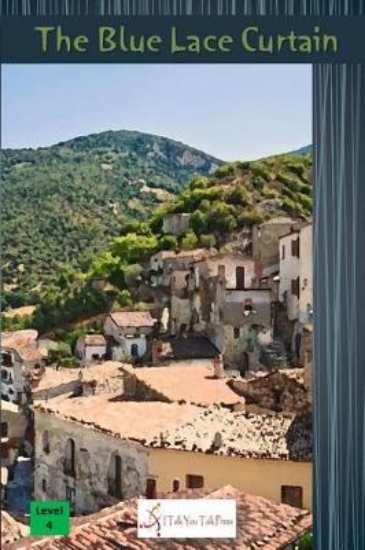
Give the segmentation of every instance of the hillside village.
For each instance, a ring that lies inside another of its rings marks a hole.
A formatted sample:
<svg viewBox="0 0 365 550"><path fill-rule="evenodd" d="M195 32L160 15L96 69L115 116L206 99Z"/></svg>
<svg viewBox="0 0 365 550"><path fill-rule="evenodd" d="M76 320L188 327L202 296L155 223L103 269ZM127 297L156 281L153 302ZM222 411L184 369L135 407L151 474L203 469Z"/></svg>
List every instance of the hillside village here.
<svg viewBox="0 0 365 550"><path fill-rule="evenodd" d="M238 504L238 539L224 546L180 545L173 548L297 548L298 539L311 529L312 473L311 369L312 365L312 223L282 215L256 224L237 233L229 248L200 247L190 250L161 250L151 255L142 267L148 272L150 307L141 312L128 307L114 308L105 313L99 330L80 335L75 346L76 368L62 366L51 358L57 343L31 329L3 333L1 369L1 489L10 528L4 535L5 548L33 548L35 541L27 536L25 515L31 499L69 499L74 519L72 535L59 546L51 546L49 540L37 541L37 548L75 548L71 540L82 541L78 548L108 548L104 525L110 525L112 536L127 548L154 548L136 542L136 496L170 498L234 494ZM177 237L185 233L191 216L187 211L164 216L164 231ZM102 278L95 283L102 287L107 284ZM90 520L96 526L90 532Z"/></svg>

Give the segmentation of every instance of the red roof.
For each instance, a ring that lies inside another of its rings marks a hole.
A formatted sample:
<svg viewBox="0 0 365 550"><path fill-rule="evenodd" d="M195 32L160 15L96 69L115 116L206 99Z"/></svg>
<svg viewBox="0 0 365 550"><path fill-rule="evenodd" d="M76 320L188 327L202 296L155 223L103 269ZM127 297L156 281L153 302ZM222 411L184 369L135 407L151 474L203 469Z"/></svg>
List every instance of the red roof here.
<svg viewBox="0 0 365 550"><path fill-rule="evenodd" d="M231 550L280 550L296 540L312 527L312 517L310 512L270 501L264 498L244 493L230 486L227 486L212 492L204 491L182 491L171 494L158 495L159 498L234 498L237 502L237 536L236 540L190 539L185 540L171 539L137 539L137 520L136 509L137 499L120 503L90 516L72 519L72 531L70 537L48 537L42 540L29 538L10 545L4 545L4 550L26 550L30 549L51 550L110 550L118 548L141 550L211 550L216 549Z"/></svg>
<svg viewBox="0 0 365 550"><path fill-rule="evenodd" d="M156 320L152 318L150 312L142 312L128 311L126 312L119 312L111 313L110 316L113 321L117 326L122 327L153 327L156 321Z"/></svg>

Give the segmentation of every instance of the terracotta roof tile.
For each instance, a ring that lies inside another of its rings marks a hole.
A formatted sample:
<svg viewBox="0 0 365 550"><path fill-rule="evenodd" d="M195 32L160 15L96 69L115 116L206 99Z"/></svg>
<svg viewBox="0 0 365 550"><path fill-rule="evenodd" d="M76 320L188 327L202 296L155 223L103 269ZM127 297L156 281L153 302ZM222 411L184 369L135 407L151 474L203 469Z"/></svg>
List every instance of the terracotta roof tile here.
<svg viewBox="0 0 365 550"><path fill-rule="evenodd" d="M263 498L247 494L228 486L203 495L201 491L189 491L189 498L235 498L237 503L237 536L236 540L190 539L158 539L137 539L137 522L136 513L137 499L122 503L87 517L72 520L73 525L70 537L51 538L36 540L29 538L10 545L4 545L4 550L28 550L32 549L47 550L119 550L124 549L149 550L211 550L215 549L226 550L252 550L257 549L278 550L296 540L312 526L312 515L307 511L298 509L282 504L275 503ZM159 498L186 498L186 491L173 494L158 495ZM133 522L132 526L124 524L126 519Z"/></svg>
<svg viewBox="0 0 365 550"><path fill-rule="evenodd" d="M101 334L86 334L84 342L86 346L102 346L106 345L106 338Z"/></svg>
<svg viewBox="0 0 365 550"><path fill-rule="evenodd" d="M188 403L202 404L206 405L217 404L233 405L244 401L236 393L229 388L225 379L215 379L213 366L195 366L187 367L182 364L177 366L155 367L136 369L125 367L127 372L136 376L137 380L172 401L178 401L182 399Z"/></svg>
<svg viewBox="0 0 365 550"><path fill-rule="evenodd" d="M68 399L63 397L53 399L47 402L39 402L35 407L35 412L39 411L54 414L65 419L82 423L83 427L107 432L117 437L134 439L146 443L156 437L167 429L175 429L181 424L191 421L199 415L200 408L193 405L180 405L176 403L119 401L119 393L114 396L101 394L93 396Z"/></svg>
<svg viewBox="0 0 365 550"><path fill-rule="evenodd" d="M125 312L115 312L110 314L111 318L116 325L122 327L153 327L156 321L149 312L123 311Z"/></svg>

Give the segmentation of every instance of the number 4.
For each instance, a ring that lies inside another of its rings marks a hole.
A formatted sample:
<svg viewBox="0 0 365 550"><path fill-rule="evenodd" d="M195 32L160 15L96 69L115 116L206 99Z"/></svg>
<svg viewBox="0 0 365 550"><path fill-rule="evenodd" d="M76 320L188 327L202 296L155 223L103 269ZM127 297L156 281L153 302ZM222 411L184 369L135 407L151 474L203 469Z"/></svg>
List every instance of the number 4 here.
<svg viewBox="0 0 365 550"><path fill-rule="evenodd" d="M50 531L53 527L53 525L52 521L48 521L48 524L47 522L46 526Z"/></svg>

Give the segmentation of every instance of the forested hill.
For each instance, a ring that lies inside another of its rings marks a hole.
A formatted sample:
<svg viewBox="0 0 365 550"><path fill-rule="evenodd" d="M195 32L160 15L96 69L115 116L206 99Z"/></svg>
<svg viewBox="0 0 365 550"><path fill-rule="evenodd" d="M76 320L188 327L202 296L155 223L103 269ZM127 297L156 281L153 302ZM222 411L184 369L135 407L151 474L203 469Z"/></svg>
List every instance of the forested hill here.
<svg viewBox="0 0 365 550"><path fill-rule="evenodd" d="M185 145L166 138L130 131L107 132L81 137L49 147L36 149L1 150L2 206L3 274L5 295L20 303L30 290L39 289L52 283L61 272L83 269L92 255L105 249L112 238L118 235L121 227L126 221L146 218L157 206L169 199L183 187L195 174L208 175L220 165L221 161Z"/></svg>

